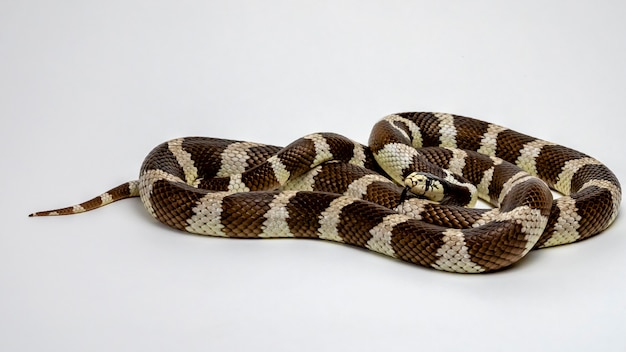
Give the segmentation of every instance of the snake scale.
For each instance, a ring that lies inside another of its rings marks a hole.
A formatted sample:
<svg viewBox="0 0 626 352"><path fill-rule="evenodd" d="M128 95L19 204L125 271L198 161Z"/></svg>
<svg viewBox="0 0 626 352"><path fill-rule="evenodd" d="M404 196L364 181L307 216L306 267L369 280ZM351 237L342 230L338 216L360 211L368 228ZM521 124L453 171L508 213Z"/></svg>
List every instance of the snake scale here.
<svg viewBox="0 0 626 352"><path fill-rule="evenodd" d="M154 148L144 160L138 180L125 183L86 202L71 207L35 213L30 216L67 215L95 209L120 199L139 196L147 211L160 222L177 229L196 234L240 238L309 238L329 240L360 247L408 262L445 271L468 273L490 272L507 267L524 257L531 249L566 244L586 239L606 229L616 219L621 199L621 187L615 175L599 161L575 150L513 131L504 127L467 117L443 113L412 112L389 115L374 125L368 147L334 133L317 133L300 138L284 148L254 143L202 137L188 137L171 140ZM478 197L493 205L492 209L472 209ZM564 195L553 200L550 188Z"/></svg>

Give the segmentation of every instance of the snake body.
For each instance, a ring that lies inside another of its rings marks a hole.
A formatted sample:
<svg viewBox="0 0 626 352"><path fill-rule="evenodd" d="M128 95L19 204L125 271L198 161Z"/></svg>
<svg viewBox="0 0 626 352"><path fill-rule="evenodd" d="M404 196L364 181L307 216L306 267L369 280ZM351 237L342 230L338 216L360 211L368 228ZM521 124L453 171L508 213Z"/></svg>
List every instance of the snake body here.
<svg viewBox="0 0 626 352"><path fill-rule="evenodd" d="M72 214L94 209L120 199L138 196L150 214L163 224L191 233L214 236L244 238L311 238L328 240L361 247L412 263L447 271L467 273L489 272L507 267L524 257L531 249L578 242L604 230L616 219L621 199L621 187L615 175L599 161L575 150L513 131L505 127L449 113L393 113L374 125L368 147L334 133L317 133L300 138L285 148L254 143L202 137L190 137L171 140L154 148L144 160L138 180L125 183L86 202L71 207L31 214L37 216ZM425 179L425 191L437 191L442 187L446 193L436 201L428 194L407 193L406 188L416 171L433 176ZM475 203L477 197L493 205L494 209L477 209L465 207ZM564 195L553 200L549 187Z"/></svg>

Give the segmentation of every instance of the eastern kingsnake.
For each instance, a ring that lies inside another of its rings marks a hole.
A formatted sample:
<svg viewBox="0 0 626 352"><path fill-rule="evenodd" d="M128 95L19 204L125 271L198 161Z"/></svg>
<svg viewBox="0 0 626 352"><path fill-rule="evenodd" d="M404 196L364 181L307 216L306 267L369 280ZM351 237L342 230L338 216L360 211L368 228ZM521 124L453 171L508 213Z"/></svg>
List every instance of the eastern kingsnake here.
<svg viewBox="0 0 626 352"><path fill-rule="evenodd" d="M301 138L284 148L253 143L201 137L178 138L159 145L144 160L138 180L125 183L91 200L72 207L30 214L36 216L73 214L94 209L123 198L139 196L150 214L164 224L190 233L237 238L269 238L284 237L317 238L350 244L413 263L448 271L470 273L494 271L511 265L526 255L531 249L577 242L603 231L616 219L621 198L621 187L615 175L600 162L580 152L475 119L443 113L401 113L385 117L374 126L367 147L345 137L330 133L318 133ZM494 209L472 209L476 196L494 205ZM548 186L564 195L554 201Z"/></svg>

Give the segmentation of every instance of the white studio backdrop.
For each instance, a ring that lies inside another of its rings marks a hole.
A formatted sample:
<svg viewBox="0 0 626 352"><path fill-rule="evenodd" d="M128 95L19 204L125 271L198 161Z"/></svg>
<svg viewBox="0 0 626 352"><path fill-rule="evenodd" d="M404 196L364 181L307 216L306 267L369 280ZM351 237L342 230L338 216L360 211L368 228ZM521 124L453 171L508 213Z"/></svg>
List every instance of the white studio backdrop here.
<svg viewBox="0 0 626 352"><path fill-rule="evenodd" d="M604 234L578 244L532 252L522 262L503 272L481 276L449 274L406 264L362 250L319 241L242 241L186 235L160 225L148 216L137 199L123 201L91 213L68 217L31 219L27 213L80 202L136 176L144 156L157 144L175 137L198 135L285 145L306 134L322 131L338 132L365 144L372 125L385 114L403 111L442 111L479 118L585 152L607 164L623 180L626 170L623 160L626 63L626 5L618 1L223 1L1 1L0 5L0 93L3 229L0 233L0 351L337 351L341 350L438 351L624 351L626 315L626 228L622 215Z"/></svg>

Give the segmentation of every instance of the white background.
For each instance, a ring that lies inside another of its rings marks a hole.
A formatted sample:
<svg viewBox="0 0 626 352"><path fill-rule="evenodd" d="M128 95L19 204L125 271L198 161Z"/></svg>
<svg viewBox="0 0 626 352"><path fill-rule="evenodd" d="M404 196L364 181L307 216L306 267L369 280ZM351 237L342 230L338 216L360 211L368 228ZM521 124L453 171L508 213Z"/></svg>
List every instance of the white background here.
<svg viewBox="0 0 626 352"><path fill-rule="evenodd" d="M147 215L138 199L127 200L87 214L53 218L27 218L28 212L77 203L137 176L143 157L156 145L171 138L195 134L284 145L310 132L334 131L366 143L371 126L385 114L403 111L441 111L476 117L577 149L604 161L622 180L626 174L624 128L626 85L626 6L620 1L172 1L19 1L0 2L1 215L0 252L0 351L476 351L625 351L626 345L626 226L622 214L608 231L583 243L533 252L511 269L488 275L456 275L414 266L362 250L325 242L288 240L244 241L186 235L161 225Z"/></svg>

